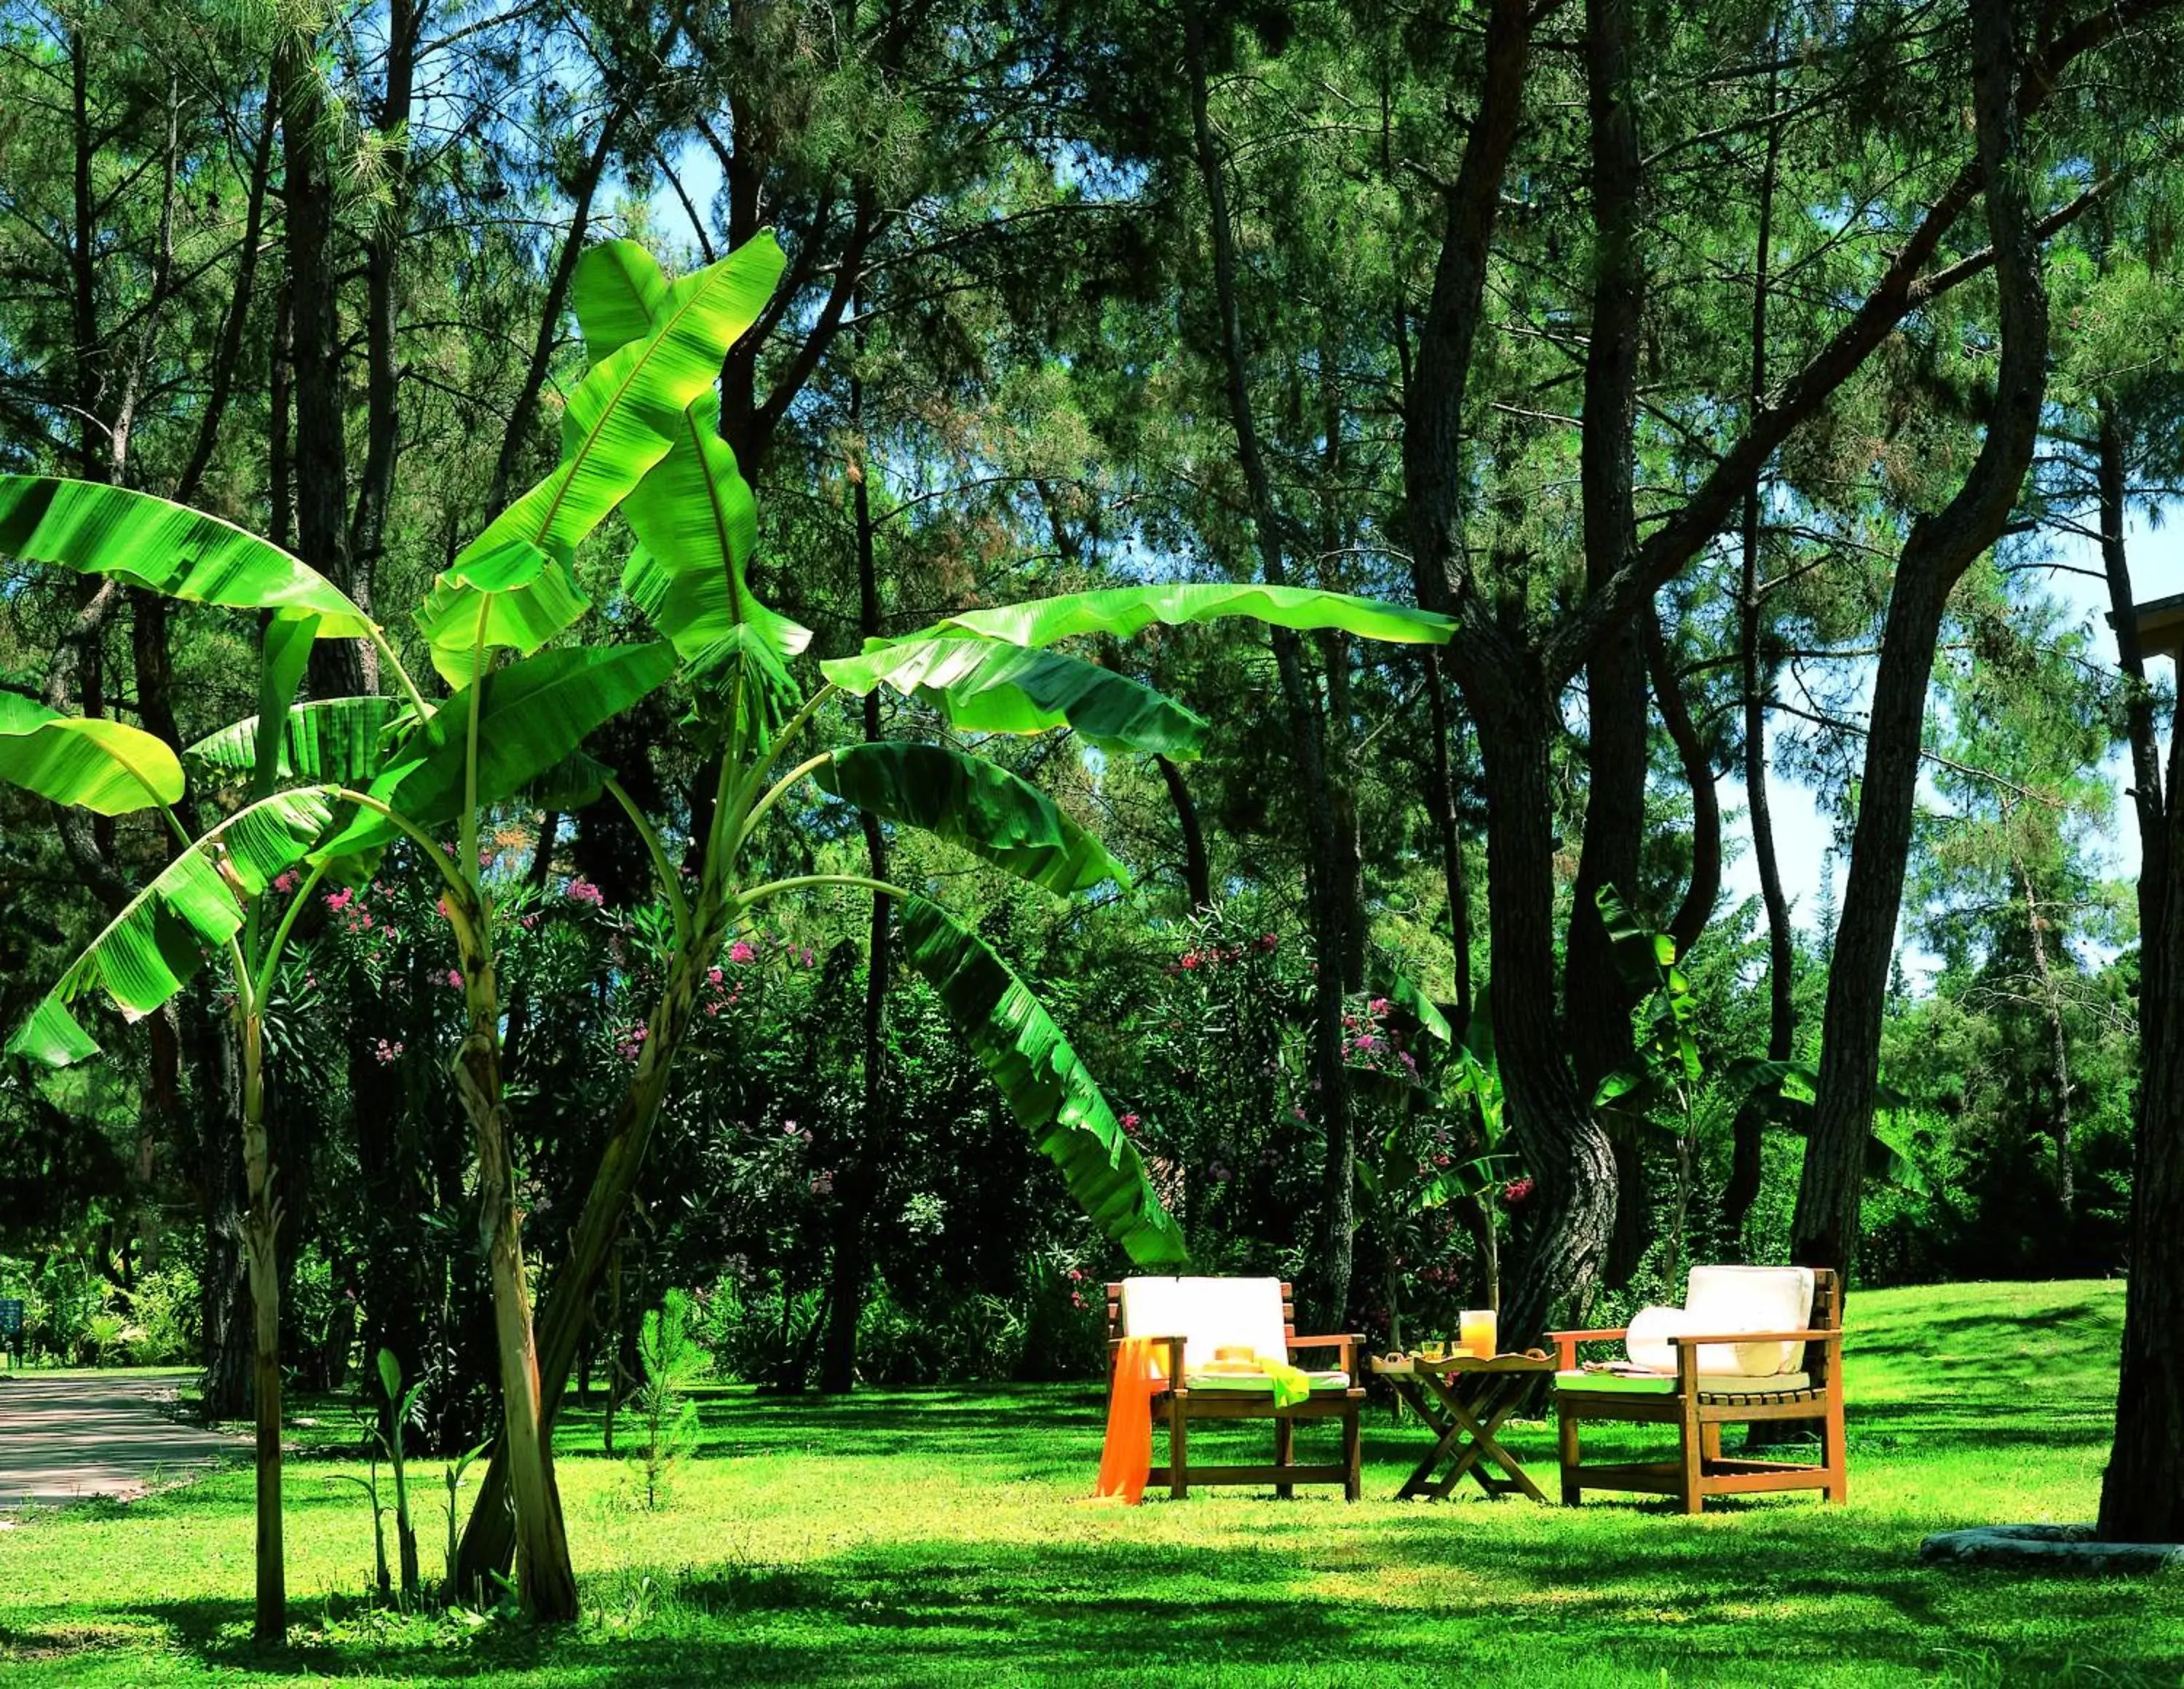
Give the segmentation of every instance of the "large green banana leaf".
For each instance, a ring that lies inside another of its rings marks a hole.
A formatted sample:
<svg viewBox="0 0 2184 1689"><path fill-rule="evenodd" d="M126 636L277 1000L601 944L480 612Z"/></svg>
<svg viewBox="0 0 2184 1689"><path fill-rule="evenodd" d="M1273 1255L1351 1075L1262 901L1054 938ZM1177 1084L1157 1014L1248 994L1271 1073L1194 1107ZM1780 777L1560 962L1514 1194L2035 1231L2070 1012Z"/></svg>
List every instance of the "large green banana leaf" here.
<svg viewBox="0 0 2184 1689"><path fill-rule="evenodd" d="M1142 1162L1093 1078L1029 988L981 939L929 900L913 895L905 901L903 948L911 965L926 979L1022 1124L1036 1136L1039 1148L1059 1167L1072 1195L1102 1230L1143 1268L1175 1266L1189 1259L1184 1237L1152 1187Z"/></svg>
<svg viewBox="0 0 2184 1689"><path fill-rule="evenodd" d="M876 644L860 655L822 662L822 672L833 684L860 695L883 683L935 707L953 725L967 731L1034 734L1067 723L1100 749L1119 752L1159 753L1182 759L1196 756L1207 724L1201 717L1150 688L1095 664L1062 653L970 637L924 638L908 644Z"/></svg>
<svg viewBox="0 0 2184 1689"><path fill-rule="evenodd" d="M1036 884L1065 895L1108 879L1128 884L1127 874L1095 837L1080 827L1037 788L995 764L939 745L879 742L838 750L813 776L823 789L882 818L919 827Z"/></svg>
<svg viewBox="0 0 2184 1689"><path fill-rule="evenodd" d="M922 639L966 633L1017 645L1043 647L1070 637L1095 634L1128 637L1155 623L1177 625L1239 616L1299 631L1333 629L1379 640L1407 644L1445 644L1455 630L1452 621L1435 613L1357 596L1307 588L1228 583L1172 583L1103 589L961 613L908 638Z"/></svg>
<svg viewBox="0 0 2184 1689"><path fill-rule="evenodd" d="M135 1019L160 1006L187 982L212 949L223 945L242 926L247 900L261 895L274 877L301 861L332 820L332 804L325 789L307 788L274 794L248 805L212 828L159 873L90 944L8 1045L9 1051L53 1066L94 1054L96 1046L69 1013L66 1006L95 988L103 988L125 1015Z"/></svg>
<svg viewBox="0 0 2184 1689"><path fill-rule="evenodd" d="M664 683L674 669L671 647L661 643L553 649L526 659L483 677L479 703L477 794L482 803L511 798L571 757L584 738ZM430 826L457 817L465 803L466 748L471 705L469 688L450 697L429 722L405 739L368 789L370 794L418 826ZM322 861L355 854L395 839L399 830L376 811L362 811L313 858Z"/></svg>
<svg viewBox="0 0 2184 1689"><path fill-rule="evenodd" d="M749 628L781 669L810 644L811 632L760 603L747 588L745 571L756 543L756 507L732 450L718 432L718 396L709 392L685 409L670 450L623 504L623 512L642 544L625 571L623 588L650 621L671 639L688 671L700 675L717 668L740 648L733 642L737 628Z"/></svg>
<svg viewBox="0 0 2184 1689"><path fill-rule="evenodd" d="M686 407L668 452L625 501L622 510L641 543L625 571L622 588L644 615L673 642L687 672L700 677L740 657L755 657L764 680L785 688L786 663L810 644L811 632L758 602L749 592L745 574L756 543L756 507L729 445L720 437L718 395L709 388ZM588 248L579 260L572 292L588 355L597 364L652 331L670 298L670 287L648 251L632 241L611 241ZM756 644L736 635L740 627L757 635Z"/></svg>
<svg viewBox="0 0 2184 1689"><path fill-rule="evenodd" d="M21 694L0 692L0 778L59 803L110 817L179 800L184 790L183 770L170 747L153 735L115 720L65 716Z"/></svg>
<svg viewBox="0 0 2184 1689"><path fill-rule="evenodd" d="M469 685L484 651L508 647L527 657L582 616L590 605L564 562L520 538L482 553L472 548L436 579L425 603L415 613L415 622L426 638L434 668L453 688Z"/></svg>
<svg viewBox="0 0 2184 1689"><path fill-rule="evenodd" d="M549 555L566 555L631 492L669 449L686 408L714 383L725 354L761 314L783 267L782 254L770 235L760 235L724 259L671 285L655 315L653 333L623 345L593 366L572 395L562 419L562 460L552 474L505 509L466 549L458 562L480 558L515 539L526 540Z"/></svg>
<svg viewBox="0 0 2184 1689"><path fill-rule="evenodd" d="M374 694L311 701L289 708L281 717L275 778L363 789L376 778L386 758L382 741L387 725L404 713L404 706L397 700ZM189 746L184 755L199 767L221 774L248 774L257 764L259 717L240 721Z"/></svg>
<svg viewBox="0 0 2184 1689"><path fill-rule="evenodd" d="M320 617L317 638L360 637L372 627L362 610L321 575L274 545L220 519L159 498L109 485L49 477L0 476L0 554L105 577L186 601Z"/></svg>
<svg viewBox="0 0 2184 1689"><path fill-rule="evenodd" d="M669 283L650 252L638 241L616 238L590 245L580 255L572 282L571 298L589 362L597 365L626 345L651 335L669 295Z"/></svg>

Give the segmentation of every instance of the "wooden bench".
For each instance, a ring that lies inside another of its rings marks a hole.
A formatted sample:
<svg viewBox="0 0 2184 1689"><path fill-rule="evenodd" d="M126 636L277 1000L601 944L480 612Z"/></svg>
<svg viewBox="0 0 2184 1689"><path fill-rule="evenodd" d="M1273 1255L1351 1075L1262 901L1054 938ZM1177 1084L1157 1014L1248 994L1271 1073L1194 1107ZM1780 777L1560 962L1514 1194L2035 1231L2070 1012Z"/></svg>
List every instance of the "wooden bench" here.
<svg viewBox="0 0 2184 1689"><path fill-rule="evenodd" d="M1625 1381L1578 1370L1580 1343L1629 1338L1630 1327L1562 1331L1550 1334L1558 1350L1557 1388L1563 1502L1575 1506L1586 1489L1661 1494L1674 1498L1685 1513L1699 1513L1707 1497L1817 1488L1829 1502L1847 1500L1847 1485L1841 1364L1842 1300L1840 1278L1830 1269L1813 1269L1809 1316L1802 1327L1782 1330L1685 1331L1666 1337L1674 1352L1674 1372ZM1724 1456L1721 1434L1724 1424L1818 1419L1821 1424L1821 1452L1817 1463ZM1587 1421L1673 1425L1677 1434L1677 1456L1669 1460L1584 1464L1580 1427ZM1726 1376L1702 1369L1708 1349L1779 1343L1803 1345L1802 1367L1771 1376Z"/></svg>
<svg viewBox="0 0 2184 1689"><path fill-rule="evenodd" d="M1150 1337L1165 1347L1162 1367L1170 1385L1152 1398L1153 1412L1167 1419L1168 1465L1151 1469L1148 1482L1167 1485L1172 1498L1186 1498L1193 1485L1272 1485L1279 1497L1289 1498L1298 1484L1340 1484L1349 1502L1361 1494L1361 1415L1366 1395L1360 1371L1366 1352L1362 1334L1297 1336L1290 1285L1273 1279L1131 1279L1106 1285L1106 1324L1110 1360L1125 1336ZM1278 1344L1282 1356L1331 1349L1336 1351L1340 1385L1327 1372L1317 1375L1311 1396L1287 1407L1275 1407L1272 1385L1256 1388L1223 1379L1220 1387L1192 1387L1192 1368L1211 1360L1217 1347L1234 1346L1263 1352ZM1189 1456L1189 1426L1193 1420L1271 1419L1274 1456L1269 1465L1193 1465ZM1340 1420L1344 1450L1340 1463L1298 1464L1294 1458L1294 1431L1298 1420ZM1149 1319L1165 1326L1188 1324L1185 1330L1132 1329Z"/></svg>

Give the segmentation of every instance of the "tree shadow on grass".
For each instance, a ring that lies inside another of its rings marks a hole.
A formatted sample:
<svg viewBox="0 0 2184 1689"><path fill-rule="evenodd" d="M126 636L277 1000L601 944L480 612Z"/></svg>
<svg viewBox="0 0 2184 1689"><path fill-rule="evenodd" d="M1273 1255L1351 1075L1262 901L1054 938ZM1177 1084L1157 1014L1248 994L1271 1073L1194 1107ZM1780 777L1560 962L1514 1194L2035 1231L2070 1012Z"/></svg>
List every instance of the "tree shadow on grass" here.
<svg viewBox="0 0 2184 1689"><path fill-rule="evenodd" d="M1763 1681L1763 1661L1802 1661L1928 1678L1966 1649L2002 1663L2001 1682L2097 1666L2110 1681L2175 1676L2184 1655L2175 1600L2149 1611L2144 1586L2006 1575L1966 1577L1919 1566L1906 1545L1856 1536L1857 1519L1756 1507L1728 1528L1691 1530L1626 1510L1529 1519L1524 1530L1456 1530L1450 1509L1323 1513L1317 1522L1269 1503L1251 1542L1179 1542L1127 1530L1100 1541L1023 1545L902 1540L800 1564L637 1568L585 1581L590 1622L555 1636L507 1625L465 1641L309 1637L286 1650L258 1650L247 1641L248 1603L210 1599L131 1605L103 1617L156 1625L205 1667L259 1676L315 1672L415 1681L493 1672L549 1684L582 1677L633 1683L1128 1681L1177 1668L1250 1682L1376 1682L1416 1672L1423 1658L1460 1658L1480 1681L1552 1681L1569 1670L1606 1682ZM2036 1636L2017 1635L2024 1610L2042 1611Z"/></svg>

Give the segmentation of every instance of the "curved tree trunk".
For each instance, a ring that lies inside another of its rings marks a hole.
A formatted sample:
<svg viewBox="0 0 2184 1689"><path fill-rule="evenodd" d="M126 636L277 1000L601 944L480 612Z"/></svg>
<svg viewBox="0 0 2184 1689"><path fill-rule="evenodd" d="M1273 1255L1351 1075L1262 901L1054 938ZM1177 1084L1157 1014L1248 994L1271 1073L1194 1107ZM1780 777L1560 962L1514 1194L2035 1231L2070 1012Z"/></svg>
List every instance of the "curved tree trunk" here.
<svg viewBox="0 0 2184 1689"><path fill-rule="evenodd" d="M1513 695L1474 709L1487 775L1497 799L1488 812L1489 904L1494 974L1496 1044L1508 1117L1523 1166L1537 1181L1521 1262L1502 1287L1501 1341L1513 1349L1534 1343L1568 1310L1583 1304L1593 1288L1609 1240L1616 1202L1613 1151L1573 1079L1555 1000L1554 890L1550 750L1561 724L1543 690L1529 700Z"/></svg>

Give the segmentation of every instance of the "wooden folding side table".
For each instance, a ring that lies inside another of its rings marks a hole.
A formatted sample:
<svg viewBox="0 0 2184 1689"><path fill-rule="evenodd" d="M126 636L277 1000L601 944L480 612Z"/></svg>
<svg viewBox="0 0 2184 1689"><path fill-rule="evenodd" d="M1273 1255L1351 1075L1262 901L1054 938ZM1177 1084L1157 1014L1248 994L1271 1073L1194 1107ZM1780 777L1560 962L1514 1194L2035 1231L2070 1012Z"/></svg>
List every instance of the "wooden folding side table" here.
<svg viewBox="0 0 2184 1689"><path fill-rule="evenodd" d="M1486 1360L1464 1354L1435 1362L1409 1357L1375 1357L1371 1369L1386 1380L1436 1435L1436 1444L1398 1491L1396 1499L1447 1499L1468 1474L1490 1497L1518 1491L1545 1505L1548 1500L1497 1438L1497 1430L1545 1375L1556 1371L1555 1359L1535 1353L1500 1355ZM1434 1477L1445 1460L1450 1463L1444 1476ZM1490 1463L1506 1475L1496 1477L1487 1469Z"/></svg>

